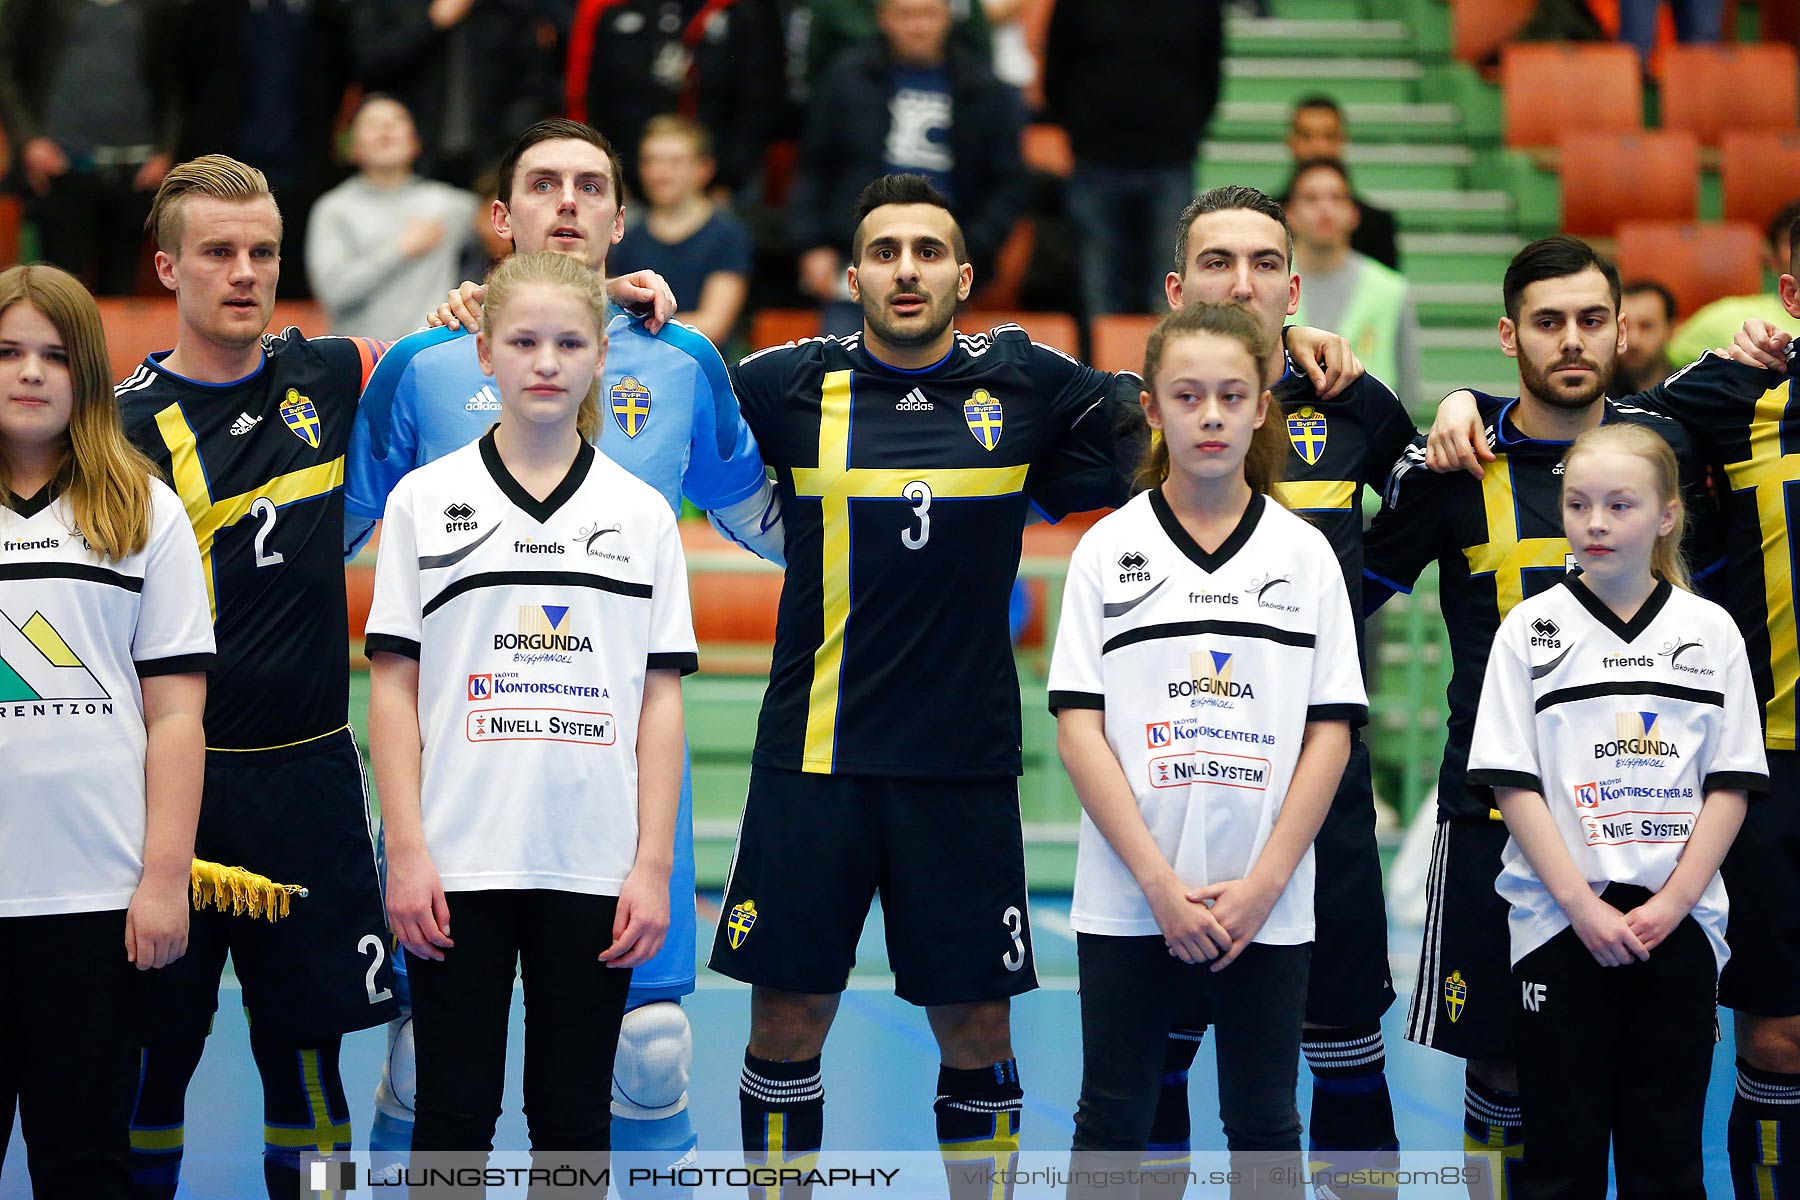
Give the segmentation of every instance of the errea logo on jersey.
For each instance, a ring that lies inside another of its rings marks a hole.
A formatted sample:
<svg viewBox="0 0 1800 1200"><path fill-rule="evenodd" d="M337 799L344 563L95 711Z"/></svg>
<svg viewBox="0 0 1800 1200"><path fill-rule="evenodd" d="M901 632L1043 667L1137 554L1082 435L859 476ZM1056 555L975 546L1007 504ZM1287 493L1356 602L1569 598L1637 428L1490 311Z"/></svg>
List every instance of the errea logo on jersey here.
<svg viewBox="0 0 1800 1200"><path fill-rule="evenodd" d="M1119 582L1150 582L1151 575L1147 568L1148 561L1145 555L1135 550L1130 550L1121 555L1117 562L1120 569Z"/></svg>
<svg viewBox="0 0 1800 1200"><path fill-rule="evenodd" d="M472 531L478 529L478 524L474 519L476 511L472 506L462 502L455 502L443 509L446 519L445 532Z"/></svg>

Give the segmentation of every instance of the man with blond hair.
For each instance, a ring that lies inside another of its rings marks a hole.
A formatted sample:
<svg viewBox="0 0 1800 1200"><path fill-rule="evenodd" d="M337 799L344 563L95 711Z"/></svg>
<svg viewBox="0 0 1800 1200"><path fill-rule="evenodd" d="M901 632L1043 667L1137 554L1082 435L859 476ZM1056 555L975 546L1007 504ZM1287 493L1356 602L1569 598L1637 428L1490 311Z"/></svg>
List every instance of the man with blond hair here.
<svg viewBox="0 0 1800 1200"><path fill-rule="evenodd" d="M276 297L283 219L263 173L230 158L212 154L173 168L158 190L147 225L156 242L156 274L177 299L178 329L174 350L151 354L116 389L129 437L157 462L183 500L197 539L220 652L208 684L206 772L196 854L308 890L279 921L244 920L208 910L194 915L188 956L145 982L142 1072L131 1130L134 1195L169 1198L176 1190L182 1154L184 1096L210 1031L227 951L241 985L264 1095L264 1175L270 1197L298 1195L300 1153L350 1150L349 1114L337 1068L341 1035L387 1021L394 1011L391 968L362 769L348 717L347 619L344 600L342 471L358 397L383 347L360 338L306 338L295 328L265 334Z"/></svg>

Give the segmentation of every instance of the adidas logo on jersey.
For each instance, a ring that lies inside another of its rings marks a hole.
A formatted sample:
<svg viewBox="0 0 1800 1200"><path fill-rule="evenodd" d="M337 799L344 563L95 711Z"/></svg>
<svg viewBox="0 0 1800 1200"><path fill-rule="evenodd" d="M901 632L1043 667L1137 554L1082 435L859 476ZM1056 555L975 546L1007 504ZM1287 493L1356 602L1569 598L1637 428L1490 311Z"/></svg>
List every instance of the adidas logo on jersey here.
<svg viewBox="0 0 1800 1200"><path fill-rule="evenodd" d="M233 421L229 430L230 435L236 437L244 436L253 430L263 419L259 416L253 416L247 412L241 412Z"/></svg>
<svg viewBox="0 0 1800 1200"><path fill-rule="evenodd" d="M920 389L914 388L896 403L895 410L902 412L910 411L917 412L925 412L934 411L934 406L930 400L926 398Z"/></svg>
<svg viewBox="0 0 1800 1200"><path fill-rule="evenodd" d="M468 399L465 404L465 411L474 412L498 412L502 408L498 397L491 387L485 387Z"/></svg>

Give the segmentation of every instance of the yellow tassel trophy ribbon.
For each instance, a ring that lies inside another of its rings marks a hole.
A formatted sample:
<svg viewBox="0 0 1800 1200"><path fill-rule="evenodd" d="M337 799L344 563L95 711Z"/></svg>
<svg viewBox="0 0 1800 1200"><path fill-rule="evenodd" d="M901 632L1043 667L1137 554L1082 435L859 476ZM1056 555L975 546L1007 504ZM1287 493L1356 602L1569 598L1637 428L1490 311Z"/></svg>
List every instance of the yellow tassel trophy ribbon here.
<svg viewBox="0 0 1800 1200"><path fill-rule="evenodd" d="M290 897L306 898L308 891L304 886L278 883L244 868L195 859L191 869L192 904L196 911L203 911L209 904L218 911L263 918L272 922L290 914Z"/></svg>

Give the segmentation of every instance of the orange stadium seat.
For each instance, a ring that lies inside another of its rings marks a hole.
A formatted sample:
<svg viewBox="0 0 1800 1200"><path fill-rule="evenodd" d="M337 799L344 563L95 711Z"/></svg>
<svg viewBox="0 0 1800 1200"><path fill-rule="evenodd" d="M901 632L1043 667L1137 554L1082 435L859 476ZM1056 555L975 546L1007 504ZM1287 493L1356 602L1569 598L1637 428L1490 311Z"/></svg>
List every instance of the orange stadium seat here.
<svg viewBox="0 0 1800 1200"><path fill-rule="evenodd" d="M1675 295L1679 314L1685 317L1716 298L1762 291L1761 259L1763 240L1759 226L1746 223L1699 224L1632 220L1619 224L1617 264L1625 279L1645 278L1661 283Z"/></svg>
<svg viewBox="0 0 1800 1200"><path fill-rule="evenodd" d="M1451 26L1452 54L1459 60L1478 65L1499 51L1527 21L1535 8L1536 0L1451 0Z"/></svg>
<svg viewBox="0 0 1800 1200"><path fill-rule="evenodd" d="M1728 129L1721 138L1720 173L1722 192L1722 215L1726 221L1748 221L1763 230L1786 204L1800 197L1800 132L1780 133Z"/></svg>
<svg viewBox="0 0 1800 1200"><path fill-rule="evenodd" d="M1092 365L1101 371L1114 372L1125 370L1141 373L1148 336L1159 318L1151 314L1116 314L1097 317L1092 323Z"/></svg>
<svg viewBox="0 0 1800 1200"><path fill-rule="evenodd" d="M1669 46L1662 62L1661 127L1693 131L1704 145L1717 146L1726 130L1749 129L1780 133L1794 130L1800 121L1800 63L1792 46L1773 44L1694 44Z"/></svg>
<svg viewBox="0 0 1800 1200"><path fill-rule="evenodd" d="M1553 146L1568 130L1626 132L1642 127L1642 89L1639 60L1634 49L1616 44L1556 44L1511 44L1502 50L1502 81L1505 139L1508 146L1525 147Z"/></svg>
<svg viewBox="0 0 1800 1200"><path fill-rule="evenodd" d="M1559 172L1562 186L1563 230L1579 236L1611 237L1620 221L1628 219L1691 221L1698 218L1699 188L1699 146L1694 134L1683 131L1646 131L1627 133L1573 133L1561 139Z"/></svg>
<svg viewBox="0 0 1800 1200"><path fill-rule="evenodd" d="M819 335L820 319L816 309L771 309L758 310L752 318L750 336L753 351Z"/></svg>
<svg viewBox="0 0 1800 1200"><path fill-rule="evenodd" d="M966 333L980 333L1002 324L1017 324L1026 330L1032 340L1073 355L1080 354L1079 328L1073 317L1063 313L968 309L960 313L956 322L957 328Z"/></svg>
<svg viewBox="0 0 1800 1200"><path fill-rule="evenodd" d="M172 348L177 332L176 302L172 296L156 298L100 298L98 302L106 335L112 373L115 379L124 379L150 352ZM323 335L330 330L324 311L317 304L308 301L277 302L269 328L277 331L292 324L309 336Z"/></svg>

